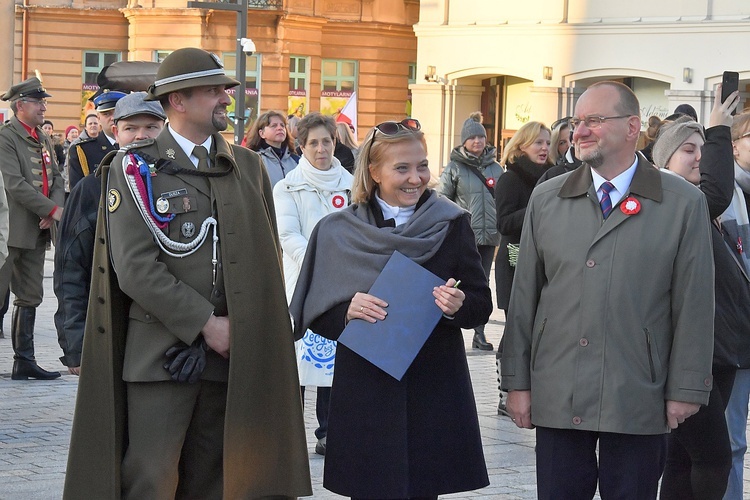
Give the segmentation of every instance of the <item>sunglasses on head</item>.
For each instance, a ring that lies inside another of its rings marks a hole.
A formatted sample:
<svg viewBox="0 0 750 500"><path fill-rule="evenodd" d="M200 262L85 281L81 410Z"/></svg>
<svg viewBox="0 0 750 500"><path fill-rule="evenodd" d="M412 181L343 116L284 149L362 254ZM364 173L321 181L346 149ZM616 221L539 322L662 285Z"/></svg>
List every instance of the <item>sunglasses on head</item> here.
<svg viewBox="0 0 750 500"><path fill-rule="evenodd" d="M407 118L399 122L391 121L384 122L375 126L376 131L389 136L396 135L401 129L415 132L420 130L421 126L418 120L409 118Z"/></svg>

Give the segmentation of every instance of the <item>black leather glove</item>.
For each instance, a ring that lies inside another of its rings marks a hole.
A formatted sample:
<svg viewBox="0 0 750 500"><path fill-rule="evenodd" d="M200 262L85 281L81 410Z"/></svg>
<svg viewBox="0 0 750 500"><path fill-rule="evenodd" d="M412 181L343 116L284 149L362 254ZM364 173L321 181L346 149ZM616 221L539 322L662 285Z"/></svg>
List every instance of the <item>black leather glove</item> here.
<svg viewBox="0 0 750 500"><path fill-rule="evenodd" d="M202 335L200 336L189 347L185 343L181 342L171 347L165 354L170 361L164 364L164 368L170 372L172 380L179 382L195 383L199 381L202 373L206 366L206 354L208 347Z"/></svg>

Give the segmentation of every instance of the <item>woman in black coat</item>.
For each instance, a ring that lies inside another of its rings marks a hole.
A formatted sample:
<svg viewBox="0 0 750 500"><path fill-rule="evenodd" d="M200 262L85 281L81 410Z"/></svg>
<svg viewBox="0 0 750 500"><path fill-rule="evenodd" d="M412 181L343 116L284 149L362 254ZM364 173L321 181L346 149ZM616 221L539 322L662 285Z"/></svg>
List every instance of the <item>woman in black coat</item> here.
<svg viewBox="0 0 750 500"><path fill-rule="evenodd" d="M687 116L681 117L663 126L653 148L653 160L657 167L667 169L699 187L706 197L711 219L715 275L715 309L714 328L713 385L708 403L668 435L668 454L660 492L661 500L684 499L720 500L724 496L732 462L731 449L724 412L730 396L740 358L749 349L748 336L750 329L750 282L733 242L721 228L718 218L732 202L734 183L732 146L729 126L732 122L731 111L737 106L736 93L722 104L717 96L711 115L710 126L704 133L702 126Z"/></svg>
<svg viewBox="0 0 750 500"><path fill-rule="evenodd" d="M354 498L403 499L436 499L437 495L477 489L489 484L461 328L471 328L487 321L492 309L491 298L467 213L427 187L431 179L423 136L415 119L378 125L367 135L355 174L352 206L323 218L311 235L305 260L290 308L298 337L308 328L336 341L347 323L356 320L376 323L385 319L389 305L367 292L395 249L446 281L431 292L443 315L401 380L397 380L339 343L332 390L323 485L331 491Z"/></svg>
<svg viewBox="0 0 750 500"><path fill-rule="evenodd" d="M506 173L498 179L495 189L497 220L497 227L502 236L497 254L495 265L495 272L498 307L507 313L515 268L509 261L508 244L519 244L527 205L534 187L539 179L549 166L550 130L541 122L528 122L520 128L506 146L500 163L506 167Z"/></svg>

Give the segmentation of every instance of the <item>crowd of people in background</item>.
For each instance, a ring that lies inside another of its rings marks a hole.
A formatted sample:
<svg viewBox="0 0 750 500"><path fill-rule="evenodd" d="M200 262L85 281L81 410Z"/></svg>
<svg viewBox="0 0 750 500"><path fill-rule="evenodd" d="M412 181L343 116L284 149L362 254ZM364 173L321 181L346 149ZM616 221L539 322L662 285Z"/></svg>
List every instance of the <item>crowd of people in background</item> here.
<svg viewBox="0 0 750 500"><path fill-rule="evenodd" d="M167 75L144 93L104 89L91 98L96 111L60 134L44 116L49 96L35 77L20 83L3 95L17 115L0 130L1 169L7 197L0 200L1 289L7 305L13 291L13 380L59 378L35 363L33 341L36 307L41 303L40 264L52 238L56 247L54 285L59 307L54 319L66 368L81 376L85 349L109 349L84 334L93 328L86 312L127 337L123 378L127 383L132 437L121 470L127 488L146 497L167 476L169 488L254 489L248 484L221 483L222 440L224 410L229 433L248 439L234 415L252 413L226 385L241 376L228 353L242 359L260 362L230 330L255 320L244 310L242 323L231 322L243 284L223 274L226 255L254 242L235 240L230 205L241 198L249 210L263 206L266 223L251 226L272 292L251 299L255 312L272 311L279 337L295 341L294 347L271 349L284 389L277 395L288 419L263 420L264 429L293 429L299 422L295 396L316 387L316 453L326 456L324 487L352 498L436 499L438 495L483 488L488 480L461 329L473 330L472 350L495 351L484 331L492 308L491 269L495 272L495 305L505 313L505 331L497 347L498 412L522 428L536 428L538 498L636 498L736 500L742 498L750 379L750 259L744 246L750 239L750 109L737 112L739 92L715 100L704 129L694 108L684 103L664 119L652 115L642 126L636 94L619 82L597 82L582 94L573 113L550 124L528 120L505 144L491 145L479 111L463 121L459 140L437 178L428 164L425 136L417 119L385 121L365 131L314 111L304 116L268 109L251 124L241 147L225 144L227 89L237 84L203 50L185 49L159 70ZM431 291L441 315L406 374L398 381L337 341L350 321L383 322L391 304L367 291L396 250L438 276L442 283ZM198 471L200 444L191 443L193 407L221 409L221 418L204 415L213 445L211 471L189 479L182 468ZM89 305L95 286L115 294L113 284L131 296L129 327L112 325L110 294ZM87 457L93 443L82 437L95 409L79 399L71 454ZM295 494L307 491L301 433L284 434L294 454ZM145 459L161 453L151 439L155 420L175 439L158 469L147 471ZM168 429L155 401L166 395L180 399L182 429ZM69 468L69 491L89 491L84 464ZM82 394L101 394L101 380L81 378ZM182 392L186 381L206 383L207 393ZM257 379L247 384L260 405L264 389ZM255 332L252 342L269 348L269 332ZM103 171L113 182L106 193L94 173ZM186 102L213 114L211 120L190 113ZM249 279L256 264L245 258L241 276ZM208 71L194 75L188 66L193 57ZM176 335L172 326L190 324L192 335ZM96 251L97 234L115 238ZM282 492L283 472L267 482ZM116 266L138 271L115 279ZM193 461L171 470L183 452ZM193 308L168 298L174 292ZM33 182L18 174L27 167ZM104 276L91 276L95 264Z"/></svg>

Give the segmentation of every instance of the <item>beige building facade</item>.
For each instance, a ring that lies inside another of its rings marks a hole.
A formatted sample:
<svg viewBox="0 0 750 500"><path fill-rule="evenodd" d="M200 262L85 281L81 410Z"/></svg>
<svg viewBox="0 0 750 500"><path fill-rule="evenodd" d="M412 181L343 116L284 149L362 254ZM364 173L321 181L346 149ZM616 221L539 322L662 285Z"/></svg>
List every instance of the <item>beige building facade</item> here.
<svg viewBox="0 0 750 500"><path fill-rule="evenodd" d="M416 39L412 27L418 21L420 0L248 0L247 37L254 40L257 50L246 62L246 104L250 110L248 125L257 114L272 109L286 111L291 104L299 114L325 109L335 113L353 92L357 93L359 126L362 131L383 120L404 116L409 108L409 84L414 82L416 63ZM59 130L82 121L88 98L95 89L96 74L106 65L122 60L160 61L173 50L189 46L200 47L215 53L222 59L229 74L235 76L237 14L217 9L188 8L188 0L0 0L1 36L5 37L0 54L0 88L5 89L38 71L51 97L47 115Z"/></svg>
<svg viewBox="0 0 750 500"><path fill-rule="evenodd" d="M714 91L725 70L740 72L741 107L750 105L750 59L746 55L750 37L750 2L734 0L632 0L628 2L603 0L421 0L419 21L414 27L418 43L417 71L419 82L410 86L413 97L413 116L420 120L427 135L430 163L436 172L447 163L451 149L459 143L461 125L472 111L482 110L489 142L501 146L525 121L534 120L550 124L559 118L572 115L577 99L587 86L597 81L611 79L622 81L633 89L641 101L641 117L645 124L649 116L667 117L680 103L689 103L697 110L700 121L706 124Z"/></svg>

